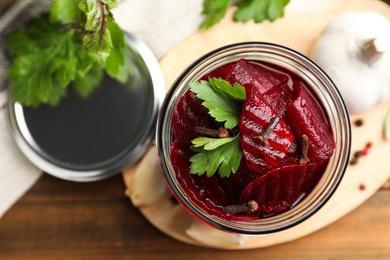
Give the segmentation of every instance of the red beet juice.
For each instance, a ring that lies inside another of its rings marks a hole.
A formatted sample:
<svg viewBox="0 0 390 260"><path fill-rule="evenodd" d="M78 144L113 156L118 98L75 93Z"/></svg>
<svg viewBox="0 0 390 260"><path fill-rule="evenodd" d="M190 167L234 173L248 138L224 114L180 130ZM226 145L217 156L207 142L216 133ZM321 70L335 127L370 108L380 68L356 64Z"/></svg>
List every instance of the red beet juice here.
<svg viewBox="0 0 390 260"><path fill-rule="evenodd" d="M305 82L293 73L274 65L241 59L234 63L223 66L202 77L206 81L211 78L220 78L232 84L238 83L245 88L246 98L243 104L238 126L231 131L232 135L240 134L242 156L238 170L227 177L222 177L216 174L210 177L190 173L190 159L195 153L191 148L191 141L201 136L194 128L221 129L222 124L209 115L207 108L202 105L203 101L189 90L180 98L173 115L172 125L174 140L171 146L171 160L177 179L190 198L209 213L229 221L248 221L275 215L290 209L302 200L315 187L326 168L335 148L335 144L331 128L320 104L308 89ZM251 202L256 202L256 207L249 210L233 210L240 205L247 205ZM262 136L268 131L272 124L272 128L265 143L257 137Z"/></svg>

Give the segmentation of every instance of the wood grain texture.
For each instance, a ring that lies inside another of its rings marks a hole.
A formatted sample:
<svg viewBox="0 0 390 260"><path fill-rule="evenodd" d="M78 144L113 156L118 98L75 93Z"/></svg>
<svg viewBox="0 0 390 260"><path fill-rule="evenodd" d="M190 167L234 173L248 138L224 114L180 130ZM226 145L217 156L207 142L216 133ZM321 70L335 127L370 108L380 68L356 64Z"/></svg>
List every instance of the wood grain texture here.
<svg viewBox="0 0 390 260"><path fill-rule="evenodd" d="M243 244L215 244L211 241L206 243L194 240L185 233L195 220L185 209L172 207L169 200L161 200L159 204L142 207L139 209L151 223L165 233L181 241L192 244L228 249L243 249L272 246L299 238L309 234L335 221L357 207L375 193L390 177L390 162L387 158L390 151L390 142L383 139L383 124L385 116L390 107L390 99L367 112L359 114L351 115L352 129L352 138L351 153L362 150L369 141L373 144L369 155L360 159L358 165L349 165L339 188L327 204L317 213L306 221L288 230L275 234L265 236L251 237ZM309 56L312 48L320 35L325 24L333 17L341 13L368 10L375 11L390 19L390 7L384 3L377 0L318 0L314 1L292 0L287 7L284 17L272 23L268 22L260 24L249 23L245 24L234 23L231 18L235 8L230 8L228 16L216 26L207 31L201 30L194 33L177 46L160 62L166 81L166 85L170 86L174 80L186 66L207 52L227 44L245 41L266 41L284 45ZM363 126L357 127L352 123L359 118L364 120ZM158 212L167 212L161 216ZM127 175L126 169L123 176Z"/></svg>
<svg viewBox="0 0 390 260"><path fill-rule="evenodd" d="M283 244L266 248L238 251L228 251L189 245L173 239L154 228L141 214L139 210L133 207L124 193L125 188L122 178L118 176L102 181L90 183L77 183L60 180L45 174L0 220L0 260L71 259L75 260L84 259L196 259L204 260L211 259L237 260L246 259L290 259L294 260L309 259L327 260L332 259L390 259L390 180L366 202L342 218L322 229L305 237Z"/></svg>
<svg viewBox="0 0 390 260"><path fill-rule="evenodd" d="M92 183L77 183L60 180L45 174L36 185L8 211L0 221L0 260L70 259L74 260L85 259L173 259L198 259L202 260L213 259L237 260L246 259L297 259L389 259L390 251L390 190L380 190L361 206L336 222L319 231L300 239L280 245L266 248L240 251L226 251L188 245L171 238L158 231L141 215L138 209L133 207L124 194L124 185L121 177L117 176L106 180Z"/></svg>
<svg viewBox="0 0 390 260"><path fill-rule="evenodd" d="M251 237L243 244L223 245L219 245L211 243L201 243L189 237L186 233L194 221L198 221L183 208L179 205L172 205L171 201L164 196L157 204L145 206L139 208L142 213L152 224L163 232L174 238L186 243L204 246L228 249L245 249L271 246L297 239L316 231L344 216L357 207L369 198L382 186L389 192L388 181L390 174L390 162L387 157L390 152L390 141L383 139L383 124L386 113L390 110L390 100L387 101L365 113L359 114L351 115L352 138L351 153L351 157L355 152L363 150L368 142L373 143L368 155L361 157L356 165L349 165L341 184L327 204L313 216L304 222L288 230L279 233L263 236ZM123 172L127 187L132 186L131 179L137 166L136 165ZM358 119L364 122L362 126L357 126L353 123ZM160 171L155 174L161 174Z"/></svg>

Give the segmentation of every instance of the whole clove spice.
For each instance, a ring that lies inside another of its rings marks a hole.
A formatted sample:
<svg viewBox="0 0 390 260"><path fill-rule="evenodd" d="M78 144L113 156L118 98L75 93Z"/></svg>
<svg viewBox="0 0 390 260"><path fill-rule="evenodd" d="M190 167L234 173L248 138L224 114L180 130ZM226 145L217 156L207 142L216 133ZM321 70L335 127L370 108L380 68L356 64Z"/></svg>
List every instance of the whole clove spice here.
<svg viewBox="0 0 390 260"><path fill-rule="evenodd" d="M253 212L257 210L258 209L258 205L256 201L252 200L240 205L231 205L223 207L222 210L227 213L233 214L240 213L249 212Z"/></svg>
<svg viewBox="0 0 390 260"><path fill-rule="evenodd" d="M302 135L301 140L301 154L299 163L300 165L310 163L310 159L307 157L308 147L308 139L307 135Z"/></svg>
<svg viewBox="0 0 390 260"><path fill-rule="evenodd" d="M194 127L193 131L198 134L202 136L218 138L225 138L230 136L228 135L230 135L228 130L223 128L215 129L211 129L203 127Z"/></svg>
<svg viewBox="0 0 390 260"><path fill-rule="evenodd" d="M268 139L270 135L273 131L277 125L279 121L279 117L275 116L270 121L270 122L267 127L264 131L261 136L255 136L254 139L258 139L263 145L268 146L269 144Z"/></svg>

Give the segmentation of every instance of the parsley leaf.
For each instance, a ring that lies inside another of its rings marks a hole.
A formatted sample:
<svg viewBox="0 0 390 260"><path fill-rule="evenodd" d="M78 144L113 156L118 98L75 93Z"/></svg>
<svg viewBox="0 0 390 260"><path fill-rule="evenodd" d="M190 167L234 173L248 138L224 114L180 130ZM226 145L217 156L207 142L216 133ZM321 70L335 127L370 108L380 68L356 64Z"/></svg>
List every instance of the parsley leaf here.
<svg viewBox="0 0 390 260"><path fill-rule="evenodd" d="M197 153L190 158L191 165L189 173L201 175L205 173L209 177L213 175L219 168L219 173L221 177L229 177L232 172L235 173L238 169L242 156L242 152L240 144L240 133L236 137L216 138L200 137L192 140L192 144L191 149ZM225 122L225 128L231 129L237 126L242 109L243 103L246 97L245 88L236 82L233 86L225 80L215 78L211 78L207 81L202 81L190 84L190 90L196 94L196 96L205 101L201 104L209 109L209 114L214 117L217 122Z"/></svg>
<svg viewBox="0 0 390 260"><path fill-rule="evenodd" d="M271 2L268 8L268 19L271 21L273 21L280 17L283 17L284 15L284 8L289 2L289 0L277 0L275 1L271 1Z"/></svg>
<svg viewBox="0 0 390 260"><path fill-rule="evenodd" d="M116 7L116 0L77 0L78 7L84 14L82 21L83 36L84 45L88 51L89 55L100 64L104 64L111 51L113 47L110 32L107 26L110 22L113 22L113 16L109 9Z"/></svg>
<svg viewBox="0 0 390 260"><path fill-rule="evenodd" d="M197 174L200 176L205 173L209 177L213 176L217 170L221 177L229 177L231 173L236 173L239 167L242 156L242 152L240 144L240 134L236 136L229 138L221 138L215 141L211 140L201 140L195 139L192 141L194 145L190 148L198 153L192 156L190 159L191 164L190 169L190 174ZM206 146L211 144L212 150L210 147L206 150ZM211 137L206 139L212 139Z"/></svg>
<svg viewBox="0 0 390 260"><path fill-rule="evenodd" d="M284 16L283 8L288 4L289 0L242 0L237 4L238 8L234 14L233 20L237 21L246 22L252 19L257 23L267 20L273 21L280 17Z"/></svg>
<svg viewBox="0 0 390 260"><path fill-rule="evenodd" d="M242 0L237 2L237 9L234 14L233 20L235 21L246 22L252 19L257 23L267 20L274 21L279 17L283 17L284 13L284 7L288 4L289 0ZM207 29L218 23L225 15L229 6L230 6L231 0L203 0L203 9L202 13L205 17L204 21L201 23L200 28L205 28Z"/></svg>
<svg viewBox="0 0 390 260"><path fill-rule="evenodd" d="M195 148L204 146L203 149L206 150L212 150L217 148L227 143L232 141L235 137L219 138L212 138L204 137L200 137L193 140L192 141L193 144Z"/></svg>
<svg viewBox="0 0 390 260"><path fill-rule="evenodd" d="M44 14L38 18L35 18L29 21L24 31L13 31L8 37L6 43L7 49L11 56L14 56L13 64L8 71L8 76L10 80L11 96L13 100L27 106L35 106L43 102L55 105L66 92L65 87L78 76L84 76L87 71L92 67L94 62L85 51L82 41L80 37L75 30L66 30L61 27L59 23L49 23L49 14Z"/></svg>
<svg viewBox="0 0 390 260"><path fill-rule="evenodd" d="M238 99L242 101L245 101L246 97L246 93L245 88L238 83L234 83L233 88L230 83L220 78L211 78L210 77L209 82L212 87L220 89L220 90L234 98Z"/></svg>
<svg viewBox="0 0 390 260"><path fill-rule="evenodd" d="M13 64L8 71L10 82L11 96L14 102L18 102L25 106L36 106L42 103L56 105L62 97L66 95L66 88L71 82L82 97L88 96L101 80L103 73L103 69L112 77L123 83L127 82L130 74L133 73L133 52L125 41L124 33L116 23L112 22L112 18L109 8L116 6L116 0L87 0L77 4L75 0L56 0L50 8L50 14L44 14L27 22L26 29L11 32L6 41L7 52L13 57ZM83 34L71 28L76 26L86 26ZM84 15L84 23L80 24L80 20ZM97 31L92 31L94 27ZM86 12L85 16L82 11Z"/></svg>
<svg viewBox="0 0 390 260"><path fill-rule="evenodd" d="M237 83L235 83L233 88L228 82L221 79L210 78L209 82L205 81L196 82L190 84L190 90L195 93L198 98L205 101L201 104L209 109L209 114L214 117L216 121L221 122L225 122L225 129L231 129L238 125L239 119L242 109L243 104L243 100L245 100L245 90L242 86Z"/></svg>
<svg viewBox="0 0 390 260"><path fill-rule="evenodd" d="M71 23L74 19L76 17L80 17L81 13L80 9L78 8L75 0L57 0L51 5L50 10L50 22L60 22L64 24Z"/></svg>
<svg viewBox="0 0 390 260"><path fill-rule="evenodd" d="M201 23L200 28L205 28L207 29L218 23L225 15L230 4L231 0L204 0L203 3L203 9L202 14L206 16L205 17L204 21Z"/></svg>
<svg viewBox="0 0 390 260"><path fill-rule="evenodd" d="M134 56L130 48L126 43L124 33L121 29L116 23L112 22L107 25L107 27L110 32L113 44L113 48L106 60L104 67L107 73L111 76L117 79L120 83L125 83L132 72L132 64L131 57Z"/></svg>
<svg viewBox="0 0 390 260"><path fill-rule="evenodd" d="M88 97L95 88L99 83L102 78L103 74L102 69L95 63L93 63L93 66L88 70L86 74L82 76L78 75L76 77L74 81L73 82L73 86L77 92L78 92L81 97Z"/></svg>

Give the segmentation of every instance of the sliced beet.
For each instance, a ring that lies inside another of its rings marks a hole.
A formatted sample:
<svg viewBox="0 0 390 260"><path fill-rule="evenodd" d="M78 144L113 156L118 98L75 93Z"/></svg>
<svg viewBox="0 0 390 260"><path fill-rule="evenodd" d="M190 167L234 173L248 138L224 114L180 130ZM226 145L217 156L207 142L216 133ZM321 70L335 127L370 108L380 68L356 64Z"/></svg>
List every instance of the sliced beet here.
<svg viewBox="0 0 390 260"><path fill-rule="evenodd" d="M265 174L270 171L278 167L283 160L286 154L281 152L277 150L271 146L264 146L259 140L255 140L252 136L247 134L243 134L241 140L241 145L245 161L249 168L262 174Z"/></svg>
<svg viewBox="0 0 390 260"><path fill-rule="evenodd" d="M335 146L335 144L332 133L325 115L320 105L314 97L301 82L295 82L295 86L298 91L298 96L287 108L287 112L293 126L298 136L307 135L309 143L308 148L308 155L309 159L315 162L320 162L329 159L333 153Z"/></svg>
<svg viewBox="0 0 390 260"><path fill-rule="evenodd" d="M289 203L283 200L278 200L274 201L267 201L258 206L258 214L262 217L266 217L271 216L289 209L290 207Z"/></svg>
<svg viewBox="0 0 390 260"><path fill-rule="evenodd" d="M261 173L249 169L244 159L242 159L239 167L236 173L232 173L229 178L222 178L217 174L216 178L221 188L229 200L230 204L238 203L237 202L241 195L242 191L247 185L261 176Z"/></svg>
<svg viewBox="0 0 390 260"><path fill-rule="evenodd" d="M233 70L234 70L235 64L229 64L227 65L222 67L215 70L201 78L201 80L206 80L206 81L210 78L220 78L227 81L231 84L233 85L235 82L230 80L233 78L230 76Z"/></svg>
<svg viewBox="0 0 390 260"><path fill-rule="evenodd" d="M259 63L253 62L249 62L243 59L236 62L229 79L228 82L237 82L246 88L247 92L251 90L253 86L257 88L260 92L262 94L266 92L270 89L274 87L279 86L284 83L288 82L290 78L288 74L274 69L268 66L265 66Z"/></svg>
<svg viewBox="0 0 390 260"><path fill-rule="evenodd" d="M243 155L238 171L227 178L221 178L217 173L211 177L194 175L190 173L190 157L196 153L191 150L191 141L199 136L192 130L195 126L217 129L222 126L210 116L206 108L201 105L203 101L197 98L195 94L189 91L180 99L174 113L172 122L174 141L171 146L171 158L178 182L187 193L190 199L211 214L226 220L236 221L247 221L275 214L289 209L293 206L312 190L322 175L334 148L333 138L326 118L320 106L304 85L293 80L299 79L292 74L288 75L282 68L279 72L275 67L242 60L236 63L227 65L206 75L201 79L206 80L211 77L222 78L232 84L237 82L245 87L247 91L247 98L240 119L239 126L232 132L242 132L241 144ZM224 212L222 208L229 205L235 205L244 203L254 198L259 204L259 211L252 213L231 214ZM305 165L299 165L299 154L301 149L299 142L302 133L307 134L309 138L309 157L313 163ZM262 134L274 116L281 118L276 127L269 137L269 146L264 146L260 141L253 138ZM323 145L312 140L322 139L327 140L328 136L331 142L324 141L325 152L316 146ZM318 121L327 126L325 132L315 130L323 126Z"/></svg>
<svg viewBox="0 0 390 260"><path fill-rule="evenodd" d="M253 137L262 135L264 131L268 126L272 118L279 117L277 114L256 88L253 88L250 96L245 100L241 114L239 123L239 127L242 134L249 135ZM273 130L268 139L269 145L282 153L286 153L289 149L294 138L293 134L291 132L284 122L280 117L278 123Z"/></svg>
<svg viewBox="0 0 390 260"><path fill-rule="evenodd" d="M293 91L290 86L286 84L282 84L281 86L275 87L263 94L264 97L270 105L284 121L288 120L287 113L286 114L287 106L289 105L296 99L297 95L297 91Z"/></svg>
<svg viewBox="0 0 390 260"><path fill-rule="evenodd" d="M255 137L261 136L273 117L278 117L278 115L260 93L258 89L254 87L244 103L239 123L240 132L242 133L241 144L244 157L250 169L264 173L278 166L281 161L289 150L294 137L292 133L284 123L282 119L278 119L280 120L268 138L269 145L262 144L260 140L256 139Z"/></svg>
<svg viewBox="0 0 390 260"><path fill-rule="evenodd" d="M248 185L243 191L239 200L239 203L244 203L251 200L255 200L259 206L258 214L263 215L268 215L272 213L276 213L290 208L294 205L305 195L309 192L308 188L312 189L315 186L307 187L306 183L316 183L321 176L322 172L317 172L318 165L311 163L312 164L285 166L274 170L260 177Z"/></svg>
<svg viewBox="0 0 390 260"><path fill-rule="evenodd" d="M178 136L188 129L192 129L197 126L198 127L207 127L208 123L211 119L208 113L208 109L201 105L203 101L197 98L195 92L187 91L184 96L179 99L177 106L173 114L172 125L174 136Z"/></svg>
<svg viewBox="0 0 390 260"><path fill-rule="evenodd" d="M195 153L189 148L191 145L191 141L184 135L176 137L171 146L171 159L173 167L176 173L176 177L181 186L192 200L204 208L216 214L221 210L216 209L214 205L224 205L228 204L227 198L222 190L218 185L214 177L208 178L205 176L198 176L190 173L190 166L189 159Z"/></svg>
<svg viewBox="0 0 390 260"><path fill-rule="evenodd" d="M295 156L299 154L299 138L294 129L291 123L286 111L288 106L295 100L298 94L297 91L293 90L288 84L282 84L281 86L275 87L269 90L263 95L264 97L275 111L288 127L293 134L294 135L294 139L288 152L286 153L289 155L293 155Z"/></svg>
<svg viewBox="0 0 390 260"><path fill-rule="evenodd" d="M292 165L298 165L300 160L298 157L297 155L297 157L293 156L291 156L287 154L280 163L279 166L280 167Z"/></svg>

